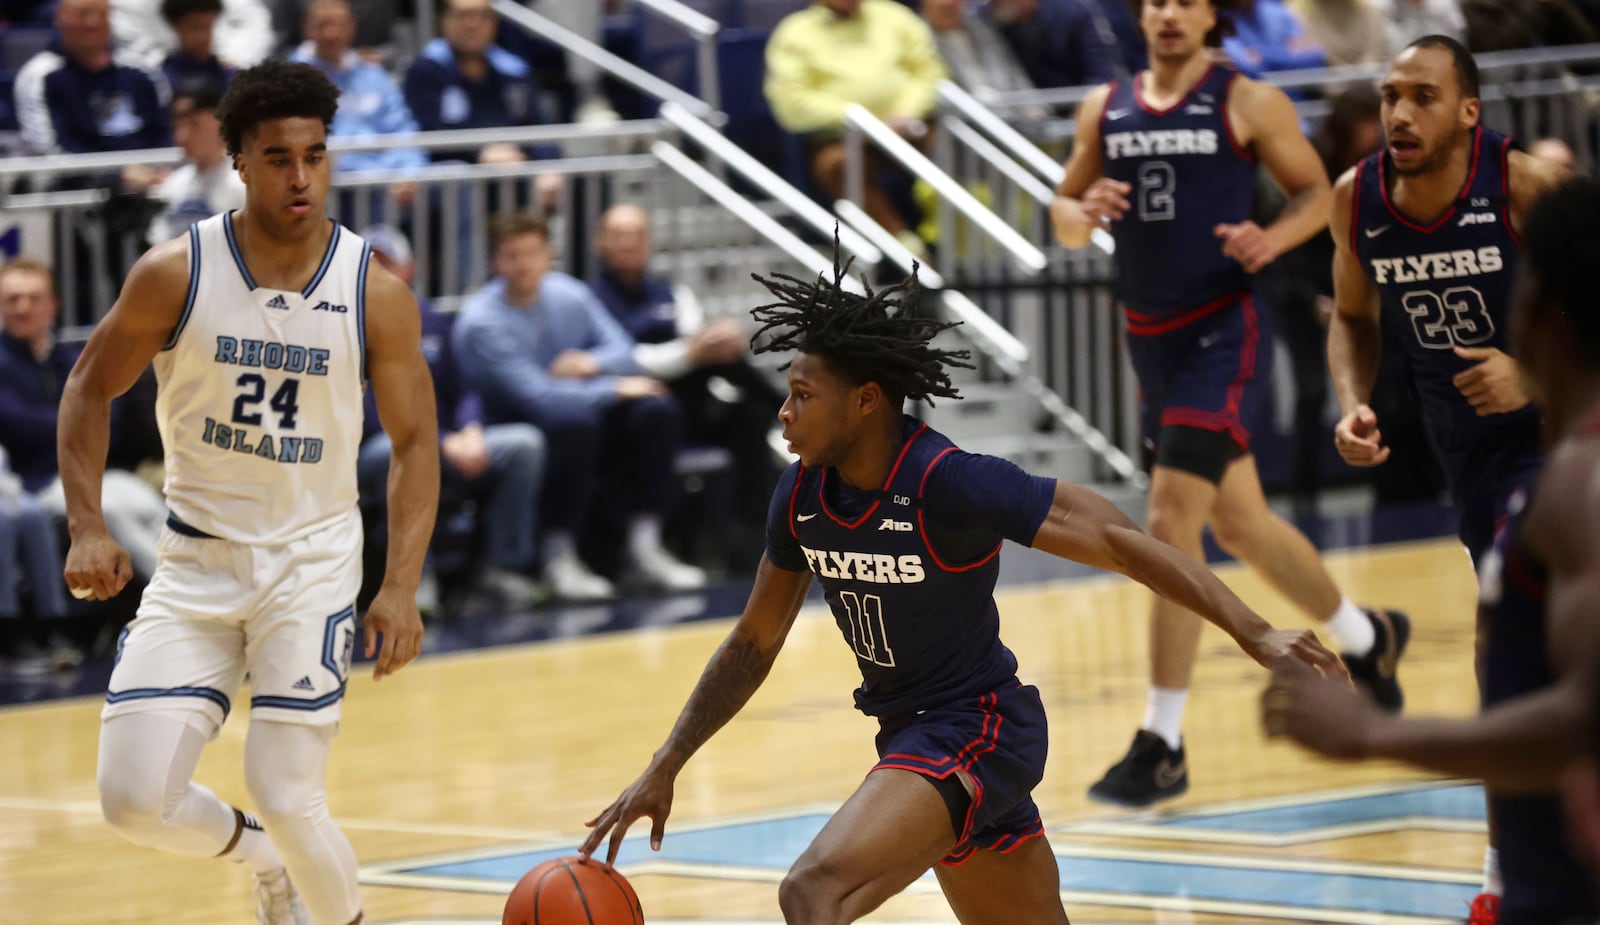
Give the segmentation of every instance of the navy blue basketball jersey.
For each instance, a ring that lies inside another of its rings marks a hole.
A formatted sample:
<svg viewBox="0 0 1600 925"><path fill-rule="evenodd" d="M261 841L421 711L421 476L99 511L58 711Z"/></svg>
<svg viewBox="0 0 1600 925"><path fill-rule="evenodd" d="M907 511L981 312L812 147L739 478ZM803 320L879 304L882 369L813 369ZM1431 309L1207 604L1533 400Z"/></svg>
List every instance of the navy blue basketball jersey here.
<svg viewBox="0 0 1600 925"><path fill-rule="evenodd" d="M855 696L857 708L874 717L900 717L990 691L1016 676L1017 660L1001 641L994 592L1003 538L1030 543L1048 511L1056 482L1031 476L1004 460L963 453L946 437L907 416L903 446L882 488L868 493L846 485L832 468L810 469L794 464L780 480L769 514L768 555L777 567L817 574L837 624L856 657L864 681Z"/></svg>
<svg viewBox="0 0 1600 925"><path fill-rule="evenodd" d="M1405 352L1422 402L1427 428L1451 486L1458 487L1472 470L1483 467L1484 456L1511 442L1522 443L1538 429L1533 408L1481 418L1451 380L1476 363L1456 356L1454 346L1506 348L1512 281L1522 248L1510 221L1508 153L1511 139L1481 127L1475 130L1468 177L1453 206L1426 226L1403 214L1390 202L1387 152L1372 155L1358 166L1350 227L1350 247L1379 293L1385 344L1399 344Z"/></svg>
<svg viewBox="0 0 1600 925"><path fill-rule="evenodd" d="M1145 103L1139 89L1146 73L1113 84L1100 123L1104 176L1131 184L1130 211L1110 227L1116 241L1114 293L1120 302L1153 319L1247 290L1250 281L1241 264L1222 254L1222 243L1213 232L1215 224L1244 222L1251 217L1256 169L1255 157L1238 143L1228 122L1227 100L1231 84L1240 74L1230 68L1213 66L1183 100L1161 111Z"/></svg>
<svg viewBox="0 0 1600 925"><path fill-rule="evenodd" d="M1480 569L1480 602L1487 634L1484 656L1483 700L1485 707L1547 689L1555 683L1549 662L1545 605L1546 575L1543 566L1530 555L1519 539L1519 528L1531 489L1525 484L1513 494L1504 520ZM1490 810L1498 826L1498 845L1505 892L1499 920L1503 925L1542 925L1592 919L1600 913L1590 878L1568 847L1560 798L1553 796L1508 796L1490 793Z"/></svg>

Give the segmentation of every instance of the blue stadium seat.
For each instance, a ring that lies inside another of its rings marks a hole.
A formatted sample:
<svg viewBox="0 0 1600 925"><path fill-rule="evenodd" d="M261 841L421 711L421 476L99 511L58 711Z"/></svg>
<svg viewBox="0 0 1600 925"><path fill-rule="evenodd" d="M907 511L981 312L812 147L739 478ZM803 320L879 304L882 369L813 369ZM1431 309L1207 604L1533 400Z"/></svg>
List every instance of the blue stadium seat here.
<svg viewBox="0 0 1600 925"><path fill-rule="evenodd" d="M746 29L770 32L782 18L809 5L809 0L728 0L728 17L722 21L730 25Z"/></svg>
<svg viewBox="0 0 1600 925"><path fill-rule="evenodd" d="M773 117L765 93L765 48L769 33L765 29L725 28L719 34L718 54L722 107L729 120L724 129L725 136L802 190L811 192L804 139L780 129Z"/></svg>
<svg viewBox="0 0 1600 925"><path fill-rule="evenodd" d="M27 60L50 44L54 30L50 27L28 26L12 26L0 32L0 70L15 72L20 69Z"/></svg>
<svg viewBox="0 0 1600 925"><path fill-rule="evenodd" d="M14 132L20 130L17 121L13 93L14 89L15 75L8 70L0 70L0 132Z"/></svg>

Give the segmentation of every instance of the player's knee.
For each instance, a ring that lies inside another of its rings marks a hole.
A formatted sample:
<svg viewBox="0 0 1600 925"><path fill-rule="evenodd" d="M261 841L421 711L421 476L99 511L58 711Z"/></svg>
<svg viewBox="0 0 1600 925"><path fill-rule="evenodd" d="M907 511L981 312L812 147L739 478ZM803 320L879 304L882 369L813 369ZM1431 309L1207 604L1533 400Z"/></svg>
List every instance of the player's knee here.
<svg viewBox="0 0 1600 925"><path fill-rule="evenodd" d="M1253 538L1262 535L1259 526L1259 518L1252 513L1219 508L1215 513L1210 523L1213 534L1218 544L1226 551L1237 558L1247 559L1251 550Z"/></svg>
<svg viewBox="0 0 1600 925"><path fill-rule="evenodd" d="M164 797L159 784L128 773L129 768L120 768L114 772L102 767L98 780L101 811L106 823L122 837L136 844L148 844L164 824Z"/></svg>
<svg viewBox="0 0 1600 925"><path fill-rule="evenodd" d="M1174 501L1164 501L1160 499L1153 499L1148 512L1147 530L1153 538L1172 545L1187 546L1197 541L1204 527L1204 519L1202 514Z"/></svg>
<svg viewBox="0 0 1600 925"><path fill-rule="evenodd" d="M813 858L808 854L797 861L784 877L779 889L780 906L787 922L810 922L819 911L836 907L842 897L839 880L831 865L824 859Z"/></svg>

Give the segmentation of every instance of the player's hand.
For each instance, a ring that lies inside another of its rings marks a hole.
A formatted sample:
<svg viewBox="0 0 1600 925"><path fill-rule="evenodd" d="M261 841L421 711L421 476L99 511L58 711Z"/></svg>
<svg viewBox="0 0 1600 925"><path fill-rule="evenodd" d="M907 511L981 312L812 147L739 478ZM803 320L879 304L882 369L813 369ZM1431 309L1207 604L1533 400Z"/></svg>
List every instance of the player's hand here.
<svg viewBox="0 0 1600 925"><path fill-rule="evenodd" d="M1515 361L1501 350L1494 348L1475 348L1456 346L1453 352L1462 359L1478 361L1476 365L1456 375L1452 382L1481 417L1518 410L1528 404L1529 399L1522 389L1520 375Z"/></svg>
<svg viewBox="0 0 1600 925"><path fill-rule="evenodd" d="M101 530L73 537L66 559L63 575L67 585L77 597L93 600L107 600L117 595L134 576L129 555L107 532ZM84 590L91 592L84 596Z"/></svg>
<svg viewBox="0 0 1600 925"><path fill-rule="evenodd" d="M622 400L632 400L656 396L661 396L667 394L667 388L661 381L647 376L624 376L617 378L615 386L616 393Z"/></svg>
<svg viewBox="0 0 1600 925"><path fill-rule="evenodd" d="M600 362L590 352L574 349L569 349L561 352L552 362L548 370L549 374L558 378L583 379L593 378L601 372Z"/></svg>
<svg viewBox="0 0 1600 925"><path fill-rule="evenodd" d="M377 661L373 675L375 681L397 672L420 654L423 634L423 624L415 602L415 589L407 591L385 583L372 602L364 619L365 657L372 658L377 653ZM381 635L381 651L378 645Z"/></svg>
<svg viewBox="0 0 1600 925"><path fill-rule="evenodd" d="M653 764L603 812L585 824L593 830L579 849L580 856L588 860L609 832L611 837L607 855L607 863L613 866L628 828L641 817L648 816L652 821L650 843L652 850L659 851L664 837L665 824L672 807L674 776L664 768Z"/></svg>
<svg viewBox="0 0 1600 925"><path fill-rule="evenodd" d="M487 470L490 460L490 450L481 428L475 425L471 425L448 435L441 440L441 454L444 460L466 479L476 479Z"/></svg>
<svg viewBox="0 0 1600 925"><path fill-rule="evenodd" d="M1264 230L1252 220L1237 224L1219 224L1214 227L1214 233L1223 243L1223 254L1241 264L1248 273L1255 273L1276 259L1278 252Z"/></svg>
<svg viewBox="0 0 1600 925"><path fill-rule="evenodd" d="M697 367L728 364L736 361L743 355L748 343L738 324L730 319L717 319L708 324L689 339L688 352L692 364Z"/></svg>
<svg viewBox="0 0 1600 925"><path fill-rule="evenodd" d="M1347 683L1321 676L1313 669L1293 659L1285 659L1275 666L1271 682L1261 698L1263 729L1269 737L1287 737L1318 754L1338 760L1359 760L1370 755L1373 731L1387 719L1377 706L1362 696Z"/></svg>
<svg viewBox="0 0 1600 925"><path fill-rule="evenodd" d="M1378 428L1376 414L1368 405L1362 404L1341 418L1335 428L1335 442L1337 450L1346 463L1353 466L1370 467L1381 465L1390 457L1390 448L1382 445L1381 432Z"/></svg>
<svg viewBox="0 0 1600 925"><path fill-rule="evenodd" d="M1126 197L1132 193L1132 186L1125 182L1102 177L1094 182L1078 201L1082 218L1094 227L1108 229L1111 223L1124 217L1131 207Z"/></svg>
<svg viewBox="0 0 1600 925"><path fill-rule="evenodd" d="M1335 654L1324 647L1311 630L1281 630L1273 629L1250 641L1245 647L1245 651L1264 667L1272 668L1286 658L1297 660L1330 677L1341 678L1348 682L1348 672L1342 660Z"/></svg>

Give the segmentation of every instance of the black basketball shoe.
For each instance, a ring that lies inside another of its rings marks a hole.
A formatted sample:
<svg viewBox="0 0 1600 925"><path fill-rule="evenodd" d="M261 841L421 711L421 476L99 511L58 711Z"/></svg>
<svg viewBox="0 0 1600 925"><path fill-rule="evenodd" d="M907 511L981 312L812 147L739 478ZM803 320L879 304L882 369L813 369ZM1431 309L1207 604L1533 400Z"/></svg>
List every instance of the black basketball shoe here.
<svg viewBox="0 0 1600 925"><path fill-rule="evenodd" d="M1404 696L1397 678L1398 663L1408 643L1411 629L1408 617L1400 611L1365 610L1375 629L1375 640L1372 648L1366 655L1358 657L1342 653L1342 658L1356 684L1367 690L1378 705L1389 712L1397 713L1403 708Z"/></svg>
<svg viewBox="0 0 1600 925"><path fill-rule="evenodd" d="M1159 735L1141 729L1136 735L1128 752L1119 762L1108 770L1102 779L1090 788L1087 796L1099 802L1137 808L1182 795L1189 788L1184 748L1172 749Z"/></svg>

